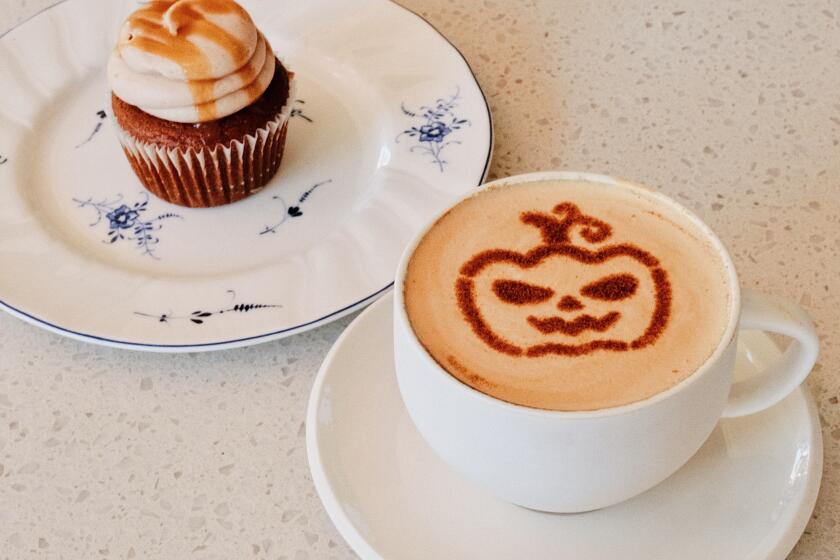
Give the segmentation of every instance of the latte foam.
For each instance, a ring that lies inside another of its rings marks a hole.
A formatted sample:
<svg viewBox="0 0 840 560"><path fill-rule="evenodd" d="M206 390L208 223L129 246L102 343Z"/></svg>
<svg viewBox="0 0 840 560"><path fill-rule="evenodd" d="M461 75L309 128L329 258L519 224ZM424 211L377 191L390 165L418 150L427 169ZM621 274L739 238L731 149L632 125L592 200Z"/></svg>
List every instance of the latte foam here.
<svg viewBox="0 0 840 560"><path fill-rule="evenodd" d="M405 276L404 301L413 330L430 355L455 378L479 391L508 402L541 409L574 411L610 408L646 399L675 385L696 371L718 347L730 318L730 287L725 263L705 232L685 212L635 189L583 181L540 181L490 187L450 209L424 236L411 257Z"/></svg>

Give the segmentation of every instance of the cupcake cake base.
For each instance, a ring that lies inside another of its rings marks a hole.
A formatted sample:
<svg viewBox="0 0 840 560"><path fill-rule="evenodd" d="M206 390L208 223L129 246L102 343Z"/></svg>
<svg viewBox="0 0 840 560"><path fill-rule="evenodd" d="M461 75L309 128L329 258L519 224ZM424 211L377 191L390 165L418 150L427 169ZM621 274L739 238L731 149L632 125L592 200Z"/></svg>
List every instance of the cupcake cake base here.
<svg viewBox="0 0 840 560"><path fill-rule="evenodd" d="M275 175L282 159L293 97L293 75L277 60L273 78L265 92L251 105L227 117L200 124L170 122L150 115L112 94L112 102L118 138L135 173L146 188L159 198L178 205L190 207L209 207L232 203L259 191Z"/></svg>

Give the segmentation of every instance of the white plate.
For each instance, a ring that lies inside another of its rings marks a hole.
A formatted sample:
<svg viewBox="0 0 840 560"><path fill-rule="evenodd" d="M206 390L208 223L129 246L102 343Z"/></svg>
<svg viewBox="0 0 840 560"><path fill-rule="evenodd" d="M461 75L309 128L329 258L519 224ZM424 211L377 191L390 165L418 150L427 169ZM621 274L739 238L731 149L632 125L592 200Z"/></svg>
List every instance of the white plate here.
<svg viewBox="0 0 840 560"><path fill-rule="evenodd" d="M69 0L50 8L0 38L0 305L17 316L62 334L106 345L161 351L195 351L246 345L292 334L334 319L371 301L389 289L399 255L415 231L454 199L484 179L493 143L487 102L465 60L451 44L420 17L386 0L280 2L261 0L241 1L277 52L296 74L297 92L286 152L278 175L263 191L239 203L212 209L183 209L147 195L124 158L111 126L109 88L103 70L121 20L141 4L136 1Z"/></svg>
<svg viewBox="0 0 840 560"><path fill-rule="evenodd" d="M326 359L316 379L309 403L307 422L307 453L316 489L337 529L363 559L426 560L431 558L635 560L760 560L785 558L805 528L817 496L822 468L822 441L815 406L807 388L801 387L776 407L749 417L722 421L695 457L680 471L655 488L627 502L595 512L569 515L539 513L508 504L482 492L450 469L430 449L413 426L401 402L393 368L391 323L393 298L389 295L360 315L340 337ZM736 376L748 376L779 355L779 350L764 333L744 332L740 342Z"/></svg>

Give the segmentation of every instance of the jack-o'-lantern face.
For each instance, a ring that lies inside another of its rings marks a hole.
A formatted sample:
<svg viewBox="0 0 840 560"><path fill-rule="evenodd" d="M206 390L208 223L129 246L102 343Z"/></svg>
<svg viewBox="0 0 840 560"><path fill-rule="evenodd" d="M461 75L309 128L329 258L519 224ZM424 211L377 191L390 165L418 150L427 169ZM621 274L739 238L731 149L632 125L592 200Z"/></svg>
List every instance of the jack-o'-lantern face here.
<svg viewBox="0 0 840 560"><path fill-rule="evenodd" d="M611 227L604 222L582 214L573 203L561 203L554 208L553 215L527 211L520 216L523 223L540 228L544 242L525 253L502 249L492 249L478 253L463 265L455 287L458 303L464 317L478 337L493 349L510 355L534 357L548 355L579 356L599 350L622 351L636 350L654 343L667 325L671 304L671 291L667 273L652 254L632 244L615 244L593 249L575 246L571 241L571 229L577 225L582 238L592 244L601 243L613 233Z"/></svg>

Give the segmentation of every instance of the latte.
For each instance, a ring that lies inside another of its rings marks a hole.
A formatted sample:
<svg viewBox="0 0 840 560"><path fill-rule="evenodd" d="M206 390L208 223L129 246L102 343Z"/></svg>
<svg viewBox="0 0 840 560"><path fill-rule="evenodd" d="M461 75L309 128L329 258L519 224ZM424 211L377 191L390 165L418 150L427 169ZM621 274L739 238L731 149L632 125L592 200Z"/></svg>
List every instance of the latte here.
<svg viewBox="0 0 840 560"><path fill-rule="evenodd" d="M492 397L528 407L553 410L595 410L629 404L663 392L695 372L717 349L729 320L731 291L724 262L703 230L684 212L643 192L625 187L581 181L541 181L490 187L461 202L438 220L421 240L409 261L404 284L404 301L411 326L430 355L456 379Z"/></svg>

